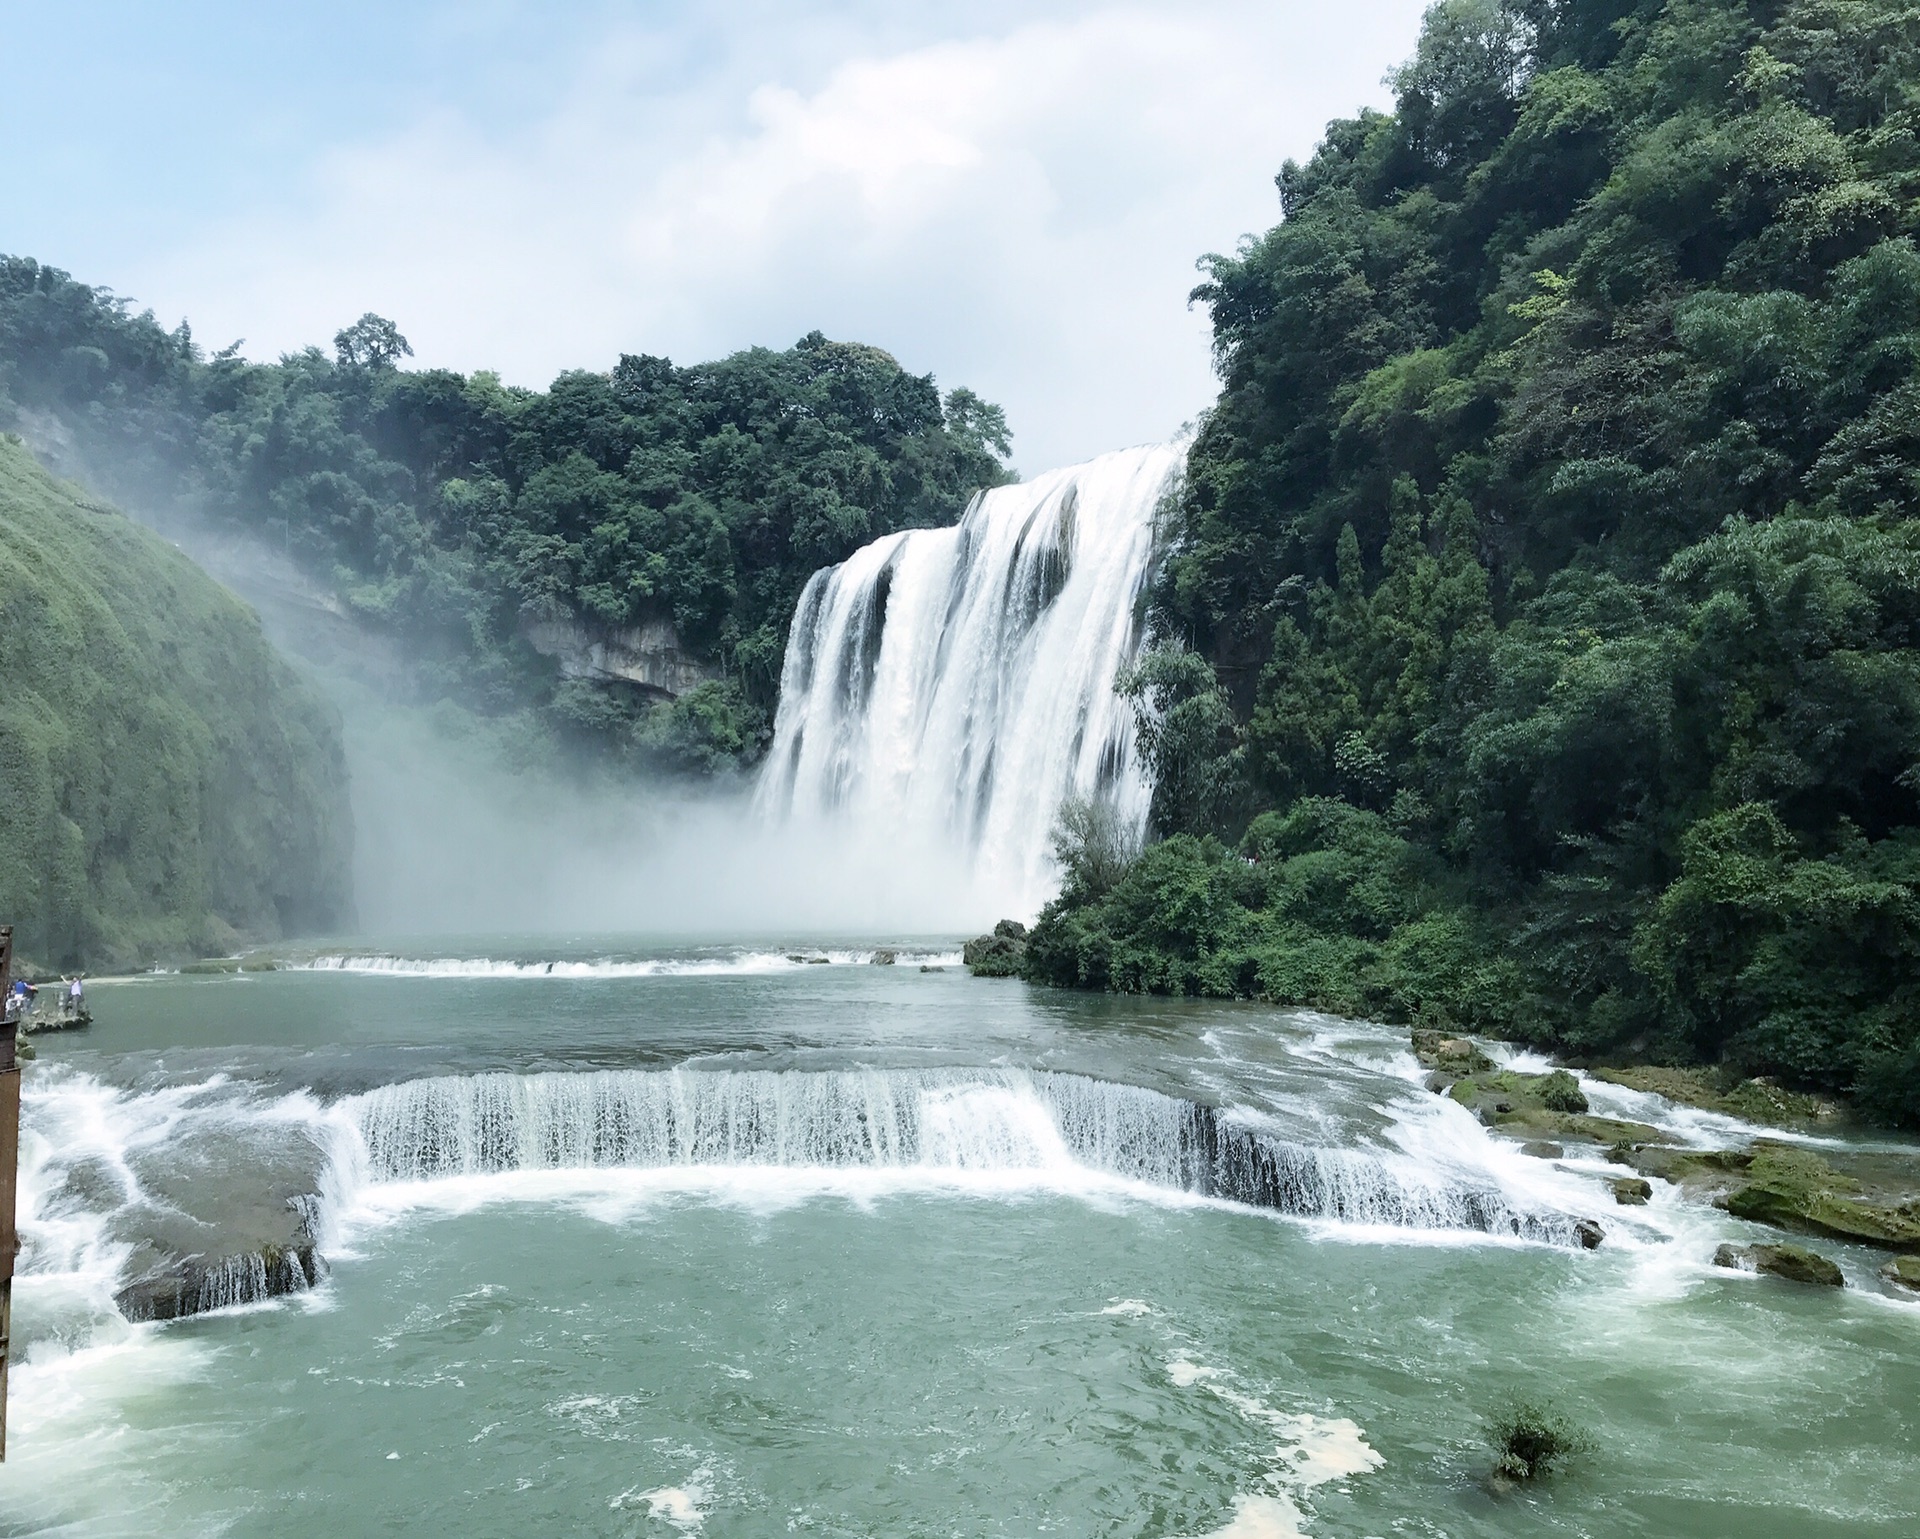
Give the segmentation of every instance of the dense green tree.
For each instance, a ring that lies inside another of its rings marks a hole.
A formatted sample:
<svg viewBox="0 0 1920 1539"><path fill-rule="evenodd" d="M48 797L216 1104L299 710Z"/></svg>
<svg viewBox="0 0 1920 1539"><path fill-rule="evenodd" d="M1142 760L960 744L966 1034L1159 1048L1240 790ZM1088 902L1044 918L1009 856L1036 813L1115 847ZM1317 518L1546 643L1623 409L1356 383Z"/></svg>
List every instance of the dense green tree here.
<svg viewBox="0 0 1920 1539"><path fill-rule="evenodd" d="M242 941L337 927L350 917L351 824L339 723L325 701L270 648L253 613L166 542L46 474L16 440L0 436L0 908L15 924L22 954L37 967L129 967L188 952L227 951Z"/></svg>
<svg viewBox="0 0 1920 1539"><path fill-rule="evenodd" d="M1162 632L1187 637L1235 707L1210 740L1232 743L1243 785L1210 796L1203 816L1155 816L1168 839L1101 895L1066 894L1035 930L1035 974L1108 986L1240 992L1418 1018L1460 1018L1580 1052L1714 1060L1861 1097L1882 1114L1920 1122L1920 1012L1913 997L1920 775L1920 5L1894 0L1442 0L1395 85L1395 109L1333 123L1313 159L1280 171L1281 224L1204 267L1223 393L1198 433L1154 608ZM1184 742L1196 686L1143 700L1148 756L1171 803L1192 808L1188 754L1154 754L1154 730ZM1320 859L1394 872L1406 906L1294 895ZM1222 840L1262 806L1236 856Z"/></svg>
<svg viewBox="0 0 1920 1539"><path fill-rule="evenodd" d="M416 660L421 690L491 714L535 709L554 732L684 769L751 761L766 738L792 607L808 575L887 531L953 522L975 490L1007 479L1008 428L1002 410L962 388L945 395L877 349L810 334L784 353L759 348L689 369L646 355L624 355L609 373L563 373L545 393L504 387L495 375L401 368L412 349L393 321L369 313L335 335L333 357L314 347L262 366L238 358L238 345L205 357L185 325L170 333L114 295L24 258L0 258L0 423L43 445L71 444L72 469L151 517L207 520L262 535L335 590L351 610L401 639ZM641 691L565 682L528 639L540 622L575 622L596 632L665 622L714 679L695 701L663 702Z"/></svg>

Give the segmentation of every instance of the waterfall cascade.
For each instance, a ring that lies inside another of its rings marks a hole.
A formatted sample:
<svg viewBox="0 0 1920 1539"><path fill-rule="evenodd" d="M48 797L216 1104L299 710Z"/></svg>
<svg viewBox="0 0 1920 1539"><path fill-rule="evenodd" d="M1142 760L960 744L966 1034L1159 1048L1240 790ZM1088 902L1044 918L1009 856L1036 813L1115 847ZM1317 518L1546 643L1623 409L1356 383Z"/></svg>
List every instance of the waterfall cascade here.
<svg viewBox="0 0 1920 1539"><path fill-rule="evenodd" d="M1138 647L1140 602L1152 558L1155 512L1183 463L1183 445L1125 450L980 495L957 527L888 535L810 579L791 624L772 748L759 790L763 809L775 815L843 815L857 826L900 838L952 843L970 854L981 879L1012 902L1035 908L1051 889L1048 841L1060 804L1070 796L1104 798L1130 830L1143 830L1151 791L1134 759L1132 710L1114 694L1114 677Z"/></svg>
<svg viewBox="0 0 1920 1539"><path fill-rule="evenodd" d="M1491 1185L1441 1177L1393 1155L1312 1147L1268 1136L1205 1105L1154 1091L1067 1074L999 1070L637 1071L449 1076L387 1085L344 1103L364 1145L364 1180L381 1183L544 1169L762 1167L1066 1174L1074 1170L1313 1218L1418 1229L1472 1230L1572 1246L1583 1243L1577 1221L1566 1214L1525 1206Z"/></svg>

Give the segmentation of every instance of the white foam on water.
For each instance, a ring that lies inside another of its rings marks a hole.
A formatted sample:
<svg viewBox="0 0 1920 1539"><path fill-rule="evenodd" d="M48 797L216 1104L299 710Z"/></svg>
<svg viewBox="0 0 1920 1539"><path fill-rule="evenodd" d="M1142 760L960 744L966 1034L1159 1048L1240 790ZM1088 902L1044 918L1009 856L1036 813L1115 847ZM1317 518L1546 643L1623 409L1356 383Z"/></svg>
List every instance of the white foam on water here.
<svg viewBox="0 0 1920 1539"><path fill-rule="evenodd" d="M1234 1497L1232 1518L1222 1527L1210 1531L1197 1539L1310 1539L1303 1527L1304 1517L1297 1505L1283 1493L1243 1494Z"/></svg>
<svg viewBox="0 0 1920 1539"><path fill-rule="evenodd" d="M1153 1314L1152 1306L1142 1300L1129 1298L1116 1301L1097 1312L1102 1316L1141 1317Z"/></svg>
<svg viewBox="0 0 1920 1539"><path fill-rule="evenodd" d="M423 1215L458 1216L506 1205L563 1207L600 1222L624 1226L665 1205L688 1201L770 1215L828 1199L870 1209L889 1199L922 1197L945 1200L1016 1201L1035 1198L1064 1198L1121 1209L1132 1204L1165 1207L1224 1206L1192 1195L1084 1171L842 1168L689 1166L645 1169L574 1169L512 1172L371 1185L338 1218L333 1232L338 1238L337 1258L348 1258L366 1234Z"/></svg>
<svg viewBox="0 0 1920 1539"><path fill-rule="evenodd" d="M1182 1358L1168 1364L1169 1378L1180 1389L1198 1385L1245 1417L1271 1429L1277 1438L1270 1468L1261 1476L1268 1492L1237 1494L1233 1521L1205 1538L1234 1535L1249 1536L1283 1535L1306 1539L1302 1513L1290 1493L1305 1493L1323 1485L1366 1474L1385 1465L1385 1458L1366 1442L1363 1430L1352 1419L1280 1411L1259 1397L1233 1387L1229 1372Z"/></svg>
<svg viewBox="0 0 1920 1539"><path fill-rule="evenodd" d="M706 1516L703 1506L710 1494L703 1482L710 1478L710 1472L704 1468L694 1471L682 1485L663 1487L645 1491L631 1489L622 1492L609 1501L610 1511L645 1507L648 1517L664 1521L684 1533L696 1532L703 1525Z"/></svg>
<svg viewBox="0 0 1920 1539"><path fill-rule="evenodd" d="M790 972L816 966L871 965L876 953L872 950L800 950L790 952L762 951L736 953L723 956L639 959L537 960L411 957L381 954L325 955L286 964L282 970L344 973L367 976L426 979L593 980L743 976ZM895 950L898 965L960 966L961 953Z"/></svg>
<svg viewBox="0 0 1920 1539"><path fill-rule="evenodd" d="M1288 1467L1288 1481L1303 1489L1364 1474L1385 1464L1385 1457L1366 1443L1362 1429L1351 1418L1321 1418L1302 1413L1284 1419L1282 1432L1288 1439L1277 1452Z"/></svg>

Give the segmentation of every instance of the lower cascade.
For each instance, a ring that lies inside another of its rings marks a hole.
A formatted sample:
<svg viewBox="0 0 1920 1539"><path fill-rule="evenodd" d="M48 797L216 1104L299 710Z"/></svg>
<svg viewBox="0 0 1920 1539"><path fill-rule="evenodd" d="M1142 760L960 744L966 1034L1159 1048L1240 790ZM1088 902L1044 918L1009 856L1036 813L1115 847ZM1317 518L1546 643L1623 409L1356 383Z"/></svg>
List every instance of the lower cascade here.
<svg viewBox="0 0 1920 1539"><path fill-rule="evenodd" d="M1589 1225L1566 1214L1518 1206L1496 1187L1440 1180L1384 1155L1313 1147L1271 1137L1204 1103L1075 1075L1012 1070L730 1071L673 1070L450 1076L387 1085L343 1103L359 1135L360 1180L381 1183L535 1170L622 1168L747 1167L1037 1173L1081 1171L1305 1217L1368 1225L1477 1231L1569 1246L1593 1243Z"/></svg>
<svg viewBox="0 0 1920 1539"><path fill-rule="evenodd" d="M1150 792L1134 754L1132 711L1113 691L1116 675L1138 650L1140 604L1152 560L1155 513L1178 474L1185 448L1168 445L1127 450L981 494L957 527L892 533L810 579L792 620L771 752L759 787L762 809L776 816L843 816L858 827L960 846L1009 900L1035 907L1049 890L1048 839L1061 803L1069 797L1103 798L1134 833L1143 830Z"/></svg>

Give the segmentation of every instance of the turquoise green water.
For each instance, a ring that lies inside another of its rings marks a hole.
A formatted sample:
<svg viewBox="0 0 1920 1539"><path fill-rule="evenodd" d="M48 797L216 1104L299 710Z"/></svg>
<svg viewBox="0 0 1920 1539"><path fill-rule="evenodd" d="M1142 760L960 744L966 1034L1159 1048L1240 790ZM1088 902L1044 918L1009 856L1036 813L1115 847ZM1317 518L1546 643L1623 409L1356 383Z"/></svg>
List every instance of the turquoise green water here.
<svg viewBox="0 0 1920 1539"><path fill-rule="evenodd" d="M338 1533L829 1535L1728 1535L1912 1535L1920 1505L1920 1311L1873 1288L1874 1256L1836 1251L1855 1286L1839 1294L1713 1271L1712 1247L1745 1227L1662 1194L1644 1214L1601 1208L1598 1168L1526 1161L1420 1090L1390 1031L1254 1009L1081 999L943 973L850 964L670 977L417 978L311 973L151 980L101 988L87 1039L46 1040L27 1092L31 1158L9 1461L0 1475L0 1532L253 1534L319 1523ZM760 1068L882 1078L951 1120L955 1156L879 1167L769 1160L470 1171L418 1182L337 1175L354 1096L427 1076L678 1069L697 1075ZM1606 1220L1608 1241L1594 1253L1434 1227L1288 1218L1121 1179L1028 1145L1021 1072L1044 1070L1196 1096L1297 1141L1375 1161L1395 1179L1467 1183ZM104 1309L127 1224L126 1185L159 1158L219 1139L306 1139L332 1177L331 1274L310 1294L171 1324L124 1327ZM1515 1394L1552 1401L1587 1430L1593 1448L1568 1474L1535 1491L1493 1491L1483 1419ZM571 954L645 959L666 949L600 941ZM477 941L441 957L565 954Z"/></svg>

